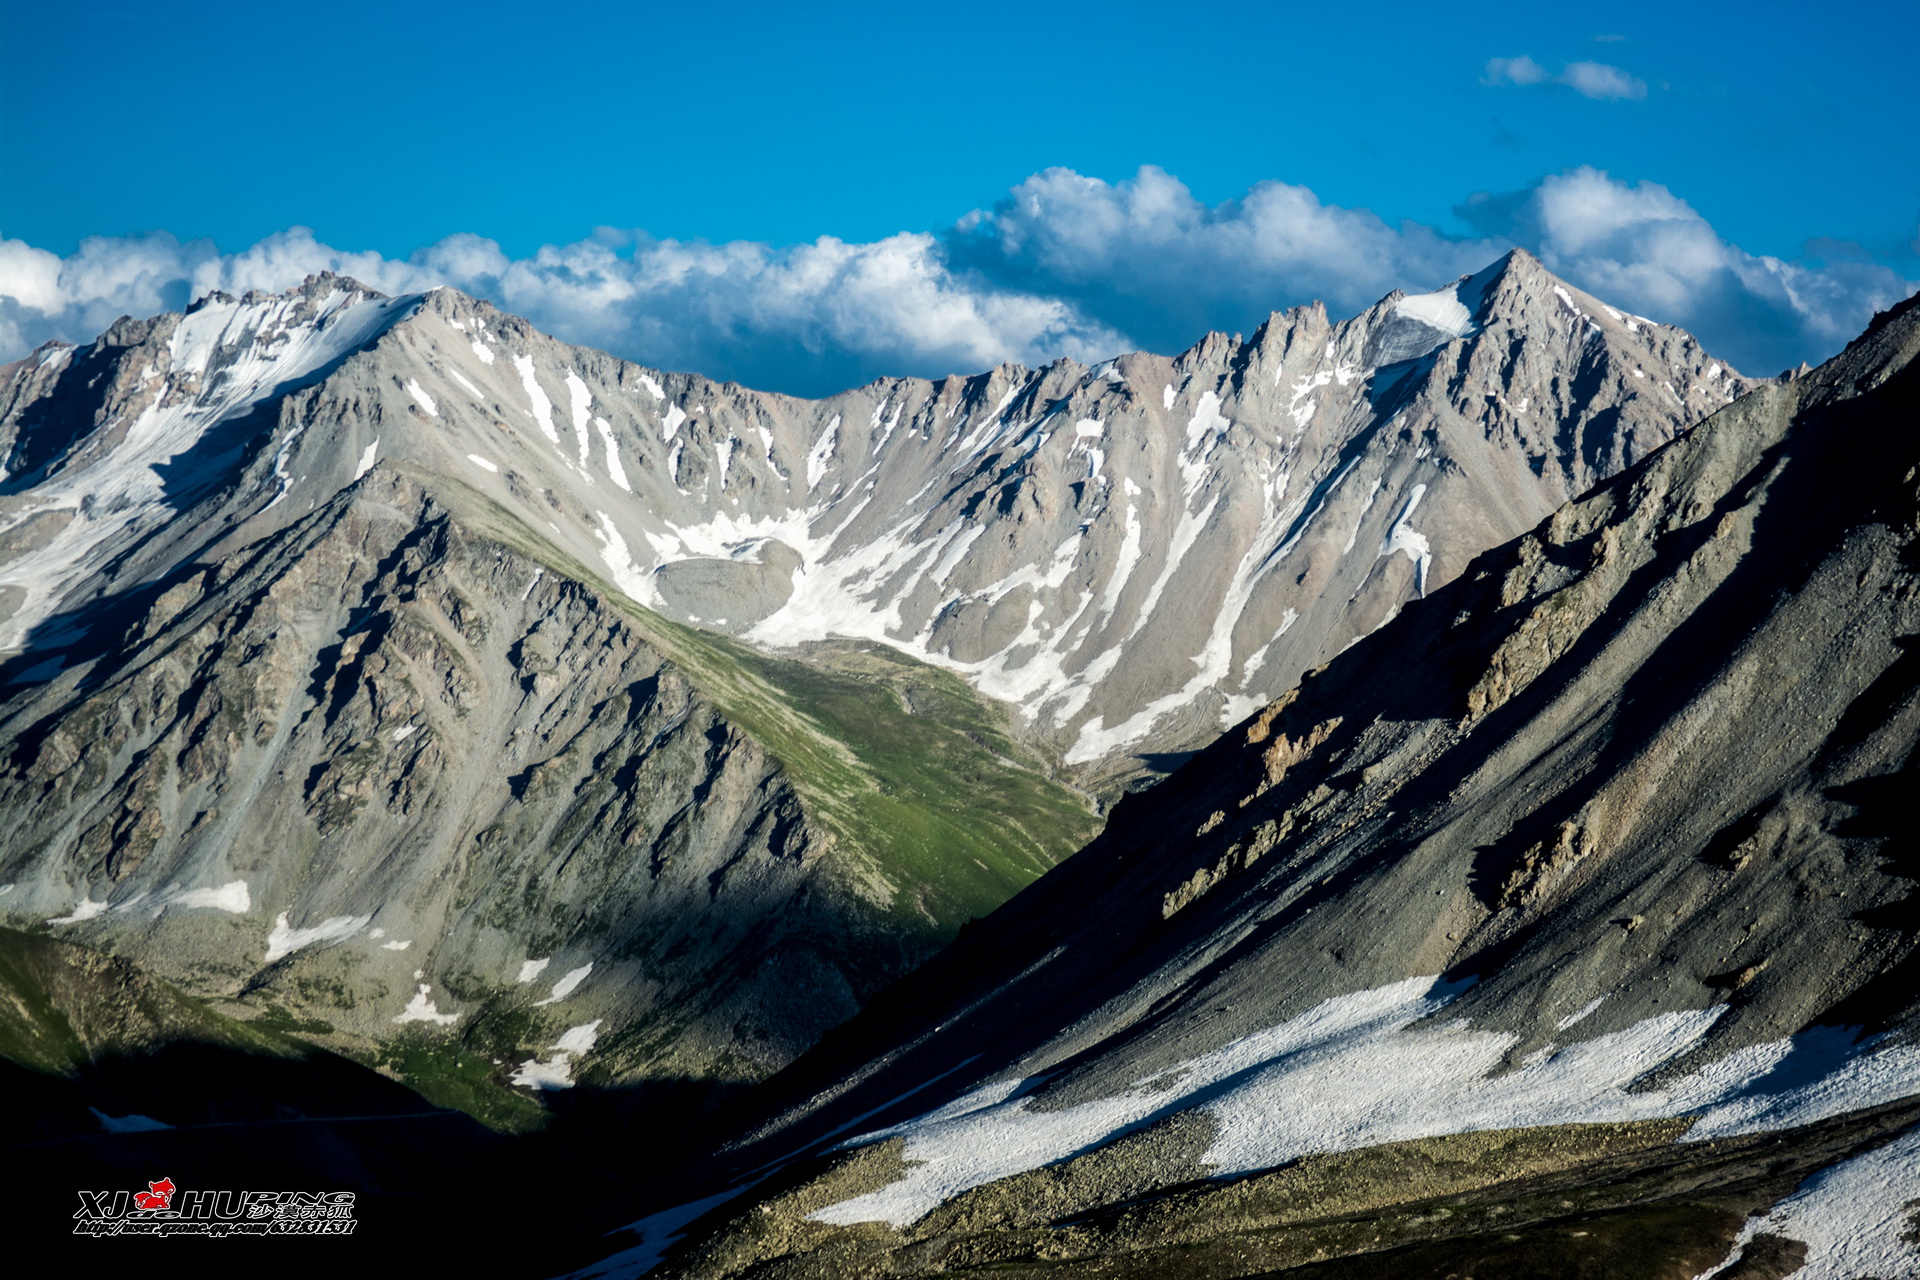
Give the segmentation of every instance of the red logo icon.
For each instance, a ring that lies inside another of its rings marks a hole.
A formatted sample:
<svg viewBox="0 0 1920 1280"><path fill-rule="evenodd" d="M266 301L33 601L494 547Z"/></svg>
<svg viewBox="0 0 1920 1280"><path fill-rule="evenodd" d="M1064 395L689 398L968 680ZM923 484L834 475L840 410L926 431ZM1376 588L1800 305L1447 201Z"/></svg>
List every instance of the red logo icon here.
<svg viewBox="0 0 1920 1280"><path fill-rule="evenodd" d="M168 1210L172 1196L177 1189L174 1183L169 1178L148 1182L149 1192L134 1192L134 1203L137 1210Z"/></svg>

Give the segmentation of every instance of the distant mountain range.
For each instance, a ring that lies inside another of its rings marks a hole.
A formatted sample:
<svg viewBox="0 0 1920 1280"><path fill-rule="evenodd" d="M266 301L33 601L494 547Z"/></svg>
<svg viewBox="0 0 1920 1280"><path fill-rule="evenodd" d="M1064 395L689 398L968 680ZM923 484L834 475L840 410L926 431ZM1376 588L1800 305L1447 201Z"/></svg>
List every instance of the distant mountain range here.
<svg viewBox="0 0 1920 1280"><path fill-rule="evenodd" d="M675 1124L786 1065L878 992L1095 836L1101 812L1352 646L1382 688L1419 670L1424 650L1386 646L1485 553L1755 387L1679 331L1607 308L1516 253L1433 294L1391 297L1340 324L1315 307L1277 315L1248 339L1212 334L1187 353L874 384L813 402L647 369L562 343L455 291L389 300L334 276L281 295L209 296L185 314L119 322L88 347L50 346L0 372L0 815L0 918L122 956L229 1017L285 1025L505 1129L541 1123L539 1099L603 1089ZM1154 893L1200 901L1247 856L1208 844L1208 862ZM1307 725L1283 731L1305 753L1325 745Z"/></svg>

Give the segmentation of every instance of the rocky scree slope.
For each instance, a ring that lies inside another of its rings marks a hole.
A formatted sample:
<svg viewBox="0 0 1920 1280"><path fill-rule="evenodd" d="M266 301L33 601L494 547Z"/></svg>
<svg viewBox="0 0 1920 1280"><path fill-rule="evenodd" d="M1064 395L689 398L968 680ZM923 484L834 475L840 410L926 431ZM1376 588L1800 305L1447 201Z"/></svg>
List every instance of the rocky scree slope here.
<svg viewBox="0 0 1920 1280"><path fill-rule="evenodd" d="M1884 1276L1920 1273L1920 1013L1913 829L1920 704L1920 306L1910 301L1809 377L1759 389L1506 544L1264 708L1158 787L1122 802L1102 836L897 986L766 1087L701 1172L655 1188L625 1252L584 1274L633 1274L666 1252L662 1276L917 1274L989 1268L998 1276L1366 1275Z"/></svg>
<svg viewBox="0 0 1920 1280"><path fill-rule="evenodd" d="M843 647L803 670L653 616L488 493L351 440L379 410L386 343L417 309L323 279L288 297L212 301L189 317L120 326L95 348L14 371L9 471L17 474L14 623L33 626L33 645L7 669L16 682L0 712L1 914L128 957L240 1016L276 1015L503 1125L538 1122L524 1092L591 1083L641 1102L681 1087L698 1093L763 1077L855 1010L860 1000L1078 845L1093 826L1083 800L1053 783L959 680L896 655ZM92 415L18 390L59 363L99 397Z"/></svg>
<svg viewBox="0 0 1920 1280"><path fill-rule="evenodd" d="M1390 297L1338 324L1317 306L1276 314L1247 340L1216 333L1174 359L1137 352L1090 369L1067 361L939 380L889 379L813 402L643 368L537 334L526 322L450 291L380 300L345 282L323 280L279 298L208 299L186 316L122 322L89 349L49 347L13 371L0 395L0 521L12 555L0 570L1 646L65 644L78 607L154 576L194 546L216 556L294 521L382 458L465 483L642 605L674 620L775 651L839 636L882 643L953 672L1018 711L1017 727L1107 792L1210 738L1468 562L1752 386L1680 331L1622 313L1560 282L1520 251L1433 294Z"/></svg>

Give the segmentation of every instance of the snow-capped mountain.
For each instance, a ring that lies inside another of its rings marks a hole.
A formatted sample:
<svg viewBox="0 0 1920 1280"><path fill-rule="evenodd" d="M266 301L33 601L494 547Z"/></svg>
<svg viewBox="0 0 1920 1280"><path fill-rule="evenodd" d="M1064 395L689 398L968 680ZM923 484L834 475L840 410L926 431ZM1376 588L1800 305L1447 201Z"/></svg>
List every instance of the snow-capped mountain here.
<svg viewBox="0 0 1920 1280"><path fill-rule="evenodd" d="M1187 353L874 384L812 402L656 371L562 343L452 290L392 300L330 276L283 295L208 296L186 314L120 322L88 347L49 347L0 374L0 757L0 917L130 957L196 996L307 1019L363 1057L407 1049L417 1085L505 1109L586 1079L707 1098L762 1078L1094 834L1092 802L1059 779L1111 796L1129 776L1159 771L1554 509L1750 386L1678 331L1609 310L1516 254L1432 294L1391 298L1337 325L1316 307L1276 316L1249 339L1213 334Z"/></svg>
<svg viewBox="0 0 1920 1280"><path fill-rule="evenodd" d="M1176 359L1136 353L1090 369L1067 363L940 380L889 379L817 403L648 370L544 337L519 320L449 291L392 301L330 283L284 297L212 298L183 319L121 325L90 349L48 348L11 376L3 435L13 556L0 575L17 599L0 646L57 647L74 607L146 579L179 554L215 555L295 520L381 460L462 484L513 514L630 598L669 617L771 650L837 635L877 641L959 674L985 695L1017 707L1021 728L1097 781L1201 743L1466 563L1751 386L1681 332L1618 312L1560 283L1521 252L1434 294L1391 298L1337 325L1316 307L1276 315L1247 341L1216 334Z"/></svg>

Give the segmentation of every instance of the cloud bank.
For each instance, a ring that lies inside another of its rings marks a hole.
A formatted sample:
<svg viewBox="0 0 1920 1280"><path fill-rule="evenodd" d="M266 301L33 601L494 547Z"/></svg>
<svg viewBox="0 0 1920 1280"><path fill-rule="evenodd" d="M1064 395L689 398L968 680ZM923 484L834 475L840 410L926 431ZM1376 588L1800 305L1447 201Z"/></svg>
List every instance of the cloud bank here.
<svg viewBox="0 0 1920 1280"><path fill-rule="evenodd" d="M335 249L296 227L232 254L167 235L88 239L68 258L13 240L0 240L0 359L15 359L47 339L86 342L118 316L177 310L207 291L283 290L316 270L338 271L391 294L446 284L486 298L555 334L663 368L688 369L794 394L822 394L885 374L975 372L1007 359L1034 365L1062 355L1089 362L1131 347L1178 352L1210 329L1250 331L1272 310L1321 298L1336 315L1354 313L1393 289L1426 290L1481 267L1514 244L1528 247L1553 271L1620 307L1693 330L1718 355L1759 374L1823 358L1918 284L1871 260L1789 261L1744 253L1665 186L1624 183L1589 167L1549 176L1521 191L1473 196L1455 211L1472 234L1461 236L1324 202L1303 186L1263 182L1238 199L1208 206L1168 173L1151 166L1116 184L1057 168L1029 177L991 209L976 211L942 233L904 233L866 244L824 238L799 246L671 241L612 231L515 259L479 235L455 235L401 259Z"/></svg>
<svg viewBox="0 0 1920 1280"><path fill-rule="evenodd" d="M1041 363L1061 355L1093 361L1127 347L1127 337L1055 298L988 287L954 274L936 237L904 233L863 245L828 238L782 250L755 243L710 244L660 241L608 231L573 245L545 247L529 258L510 259L495 242L468 233L450 237L400 260L334 249L298 226L228 256L206 241L182 242L168 234L87 240L67 259L13 240L0 241L0 359L14 359L48 338L85 342L121 315L177 310L210 291L283 290L318 270L345 274L386 293L404 293L446 284L488 299L562 337L665 368L688 369L778 390L817 395L885 374L971 372L1007 360Z"/></svg>

